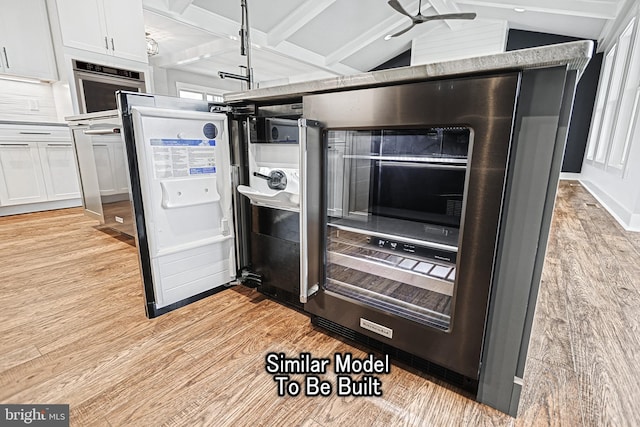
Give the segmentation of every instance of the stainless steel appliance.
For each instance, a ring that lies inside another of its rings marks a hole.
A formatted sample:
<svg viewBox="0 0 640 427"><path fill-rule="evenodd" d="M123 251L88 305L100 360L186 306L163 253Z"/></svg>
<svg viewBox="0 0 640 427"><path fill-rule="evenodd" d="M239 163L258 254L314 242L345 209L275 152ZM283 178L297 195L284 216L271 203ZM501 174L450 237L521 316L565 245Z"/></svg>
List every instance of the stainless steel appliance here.
<svg viewBox="0 0 640 427"><path fill-rule="evenodd" d="M512 130L512 120L519 79L517 72L500 76L418 83L399 86L305 96L304 113L323 123L328 165L322 187L326 189L327 206L320 216L324 238L308 246L324 250L312 256L326 260L324 272L314 280L320 284L318 292L305 306L319 324L335 323L441 365L472 379L477 379L484 325L495 257L499 223Z"/></svg>
<svg viewBox="0 0 640 427"><path fill-rule="evenodd" d="M118 97L128 162L138 250L148 317L154 317L219 291L235 281L251 284L283 301L295 296L317 325L367 345L473 391L477 399L511 414L517 406L533 313L578 68L586 64L588 43L567 45L578 52L551 49L552 55L541 63L541 51L505 54L510 61L498 69L485 59L478 59L473 70L466 60L437 66L415 67L277 88L259 89L227 97L231 106L145 94L121 92Z"/></svg>
<svg viewBox="0 0 640 427"><path fill-rule="evenodd" d="M77 116L67 118L72 132L81 185L85 214L100 221L101 225L115 230L123 234L133 237L135 233L133 213L129 194L128 171L124 143L121 132L122 125L116 109L108 111Z"/></svg>
<svg viewBox="0 0 640 427"><path fill-rule="evenodd" d="M122 69L114 67L91 63L77 60L72 60L76 92L79 108L81 114L113 110L117 108L116 102L115 91L122 90L140 92L145 92L145 84L144 73L136 71Z"/></svg>
<svg viewBox="0 0 640 427"><path fill-rule="evenodd" d="M302 261L299 234L300 230L301 182L298 117L301 111L289 105L281 105L277 108L257 107L234 109L206 102L154 95L120 92L118 96L129 167L138 248L148 316L154 317L216 292L238 278L268 294L298 305Z"/></svg>

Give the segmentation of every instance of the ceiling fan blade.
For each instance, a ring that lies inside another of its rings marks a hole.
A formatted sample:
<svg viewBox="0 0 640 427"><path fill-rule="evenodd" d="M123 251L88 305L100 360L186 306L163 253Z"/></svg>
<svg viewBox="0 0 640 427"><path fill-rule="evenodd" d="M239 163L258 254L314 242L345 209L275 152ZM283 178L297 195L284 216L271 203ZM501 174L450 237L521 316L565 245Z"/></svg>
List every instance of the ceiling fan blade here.
<svg viewBox="0 0 640 427"><path fill-rule="evenodd" d="M396 37L401 35L407 32L415 26L415 23L412 23L410 26L390 36L392 37Z"/></svg>
<svg viewBox="0 0 640 427"><path fill-rule="evenodd" d="M389 0L388 3L390 6L398 12L412 19L412 21L414 17L407 12L400 4L398 0Z"/></svg>
<svg viewBox="0 0 640 427"><path fill-rule="evenodd" d="M421 22L424 22L434 20L458 19L472 20L476 18L476 13L454 13L450 14L434 15L426 16L422 15L419 17Z"/></svg>

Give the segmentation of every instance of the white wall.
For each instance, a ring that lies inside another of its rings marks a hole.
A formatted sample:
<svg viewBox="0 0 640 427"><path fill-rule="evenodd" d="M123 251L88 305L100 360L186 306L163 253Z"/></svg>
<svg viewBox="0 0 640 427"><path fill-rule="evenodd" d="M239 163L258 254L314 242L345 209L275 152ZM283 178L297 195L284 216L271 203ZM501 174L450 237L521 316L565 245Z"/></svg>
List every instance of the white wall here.
<svg viewBox="0 0 640 427"><path fill-rule="evenodd" d="M178 82L190 84L196 86L214 89L221 94L228 92L241 91L241 82L227 79L222 79L174 69L167 69L153 66L152 69L154 88L154 93L164 95L177 96L176 82Z"/></svg>
<svg viewBox="0 0 640 427"><path fill-rule="evenodd" d="M32 83L22 82L0 79L0 115L0 120L17 121L46 122L57 122L59 121L54 94L51 85L47 83Z"/></svg>
<svg viewBox="0 0 640 427"><path fill-rule="evenodd" d="M508 26L506 21L495 21L476 19L472 21L456 21L453 29L449 29L444 23L439 25L426 34L416 38L412 41L411 60L411 65L423 64L500 53L505 52L508 32Z"/></svg>
<svg viewBox="0 0 640 427"><path fill-rule="evenodd" d="M634 90L621 93L620 99L609 107L612 119L616 121L609 135L595 135L599 127L594 124L599 116L594 114L587 150L579 179L600 201L619 222L624 227L629 230L640 231L640 110L638 105L634 117L629 112L629 105L633 105L636 91L640 85L640 47L640 31L637 27L640 23L640 7L637 2L632 1L625 4L625 9L619 14L619 18L605 27L601 44L604 51L608 52L634 17L636 18L636 27L628 62L627 61L622 84L623 90L626 84ZM609 161L614 135L619 138L621 131L626 140L626 126L630 126L631 135L626 164L622 169L612 166ZM594 155L590 159L589 148L595 147L595 142L609 148L603 162L597 162ZM608 76L601 75L598 97L606 96L606 83Z"/></svg>

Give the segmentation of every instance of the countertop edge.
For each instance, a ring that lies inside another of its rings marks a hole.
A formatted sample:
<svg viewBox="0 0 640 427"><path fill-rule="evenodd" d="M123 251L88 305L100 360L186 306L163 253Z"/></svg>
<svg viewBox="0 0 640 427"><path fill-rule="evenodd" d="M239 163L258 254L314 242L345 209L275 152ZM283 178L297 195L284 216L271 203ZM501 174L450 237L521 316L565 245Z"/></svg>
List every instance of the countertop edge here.
<svg viewBox="0 0 640 427"><path fill-rule="evenodd" d="M0 125L23 126L31 126L54 127L68 127L68 124L65 122L33 122L29 121L11 120L0 120Z"/></svg>
<svg viewBox="0 0 640 427"><path fill-rule="evenodd" d="M526 69L541 68L566 65L570 70L578 70L580 75L592 56L593 42L589 40L572 42L512 51L489 55L435 63L425 64L323 79L225 94L224 101L231 103L243 101L256 101L301 96L306 94L384 85L394 83L433 79L444 77L486 73L496 71L518 71Z"/></svg>
<svg viewBox="0 0 640 427"><path fill-rule="evenodd" d="M108 110L96 112L64 117L64 119L69 122L73 122L85 120L99 119L113 117L117 117L119 114L118 110Z"/></svg>

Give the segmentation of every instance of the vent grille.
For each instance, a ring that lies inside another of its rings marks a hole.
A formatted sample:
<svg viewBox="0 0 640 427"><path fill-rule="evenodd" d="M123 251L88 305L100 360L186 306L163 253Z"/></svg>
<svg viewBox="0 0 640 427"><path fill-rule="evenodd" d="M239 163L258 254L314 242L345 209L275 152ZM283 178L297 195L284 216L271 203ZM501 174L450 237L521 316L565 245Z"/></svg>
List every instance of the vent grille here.
<svg viewBox="0 0 640 427"><path fill-rule="evenodd" d="M476 396L478 388L478 381L441 366L372 338L324 318L316 316L312 316L312 323L355 342L362 344L383 354L388 354L391 358L462 389L463 390L471 393Z"/></svg>

